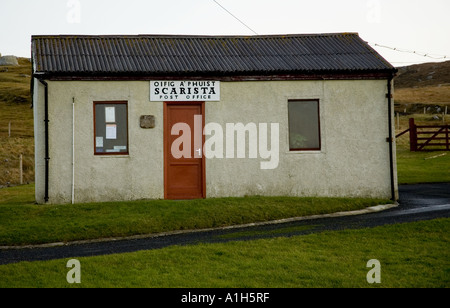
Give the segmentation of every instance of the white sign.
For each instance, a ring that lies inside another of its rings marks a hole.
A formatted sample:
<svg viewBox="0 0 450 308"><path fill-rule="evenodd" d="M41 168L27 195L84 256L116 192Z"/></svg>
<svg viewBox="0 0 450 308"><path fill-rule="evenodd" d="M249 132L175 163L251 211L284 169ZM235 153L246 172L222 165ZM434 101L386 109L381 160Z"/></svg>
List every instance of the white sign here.
<svg viewBox="0 0 450 308"><path fill-rule="evenodd" d="M117 125L115 124L107 124L106 127L106 139L117 139Z"/></svg>
<svg viewBox="0 0 450 308"><path fill-rule="evenodd" d="M96 137L96 147L99 148L103 148L103 137Z"/></svg>
<svg viewBox="0 0 450 308"><path fill-rule="evenodd" d="M220 81L150 81L150 101L159 101L157 102L166 101L220 101Z"/></svg>
<svg viewBox="0 0 450 308"><path fill-rule="evenodd" d="M112 123L116 122L115 119L115 107L105 107L105 122L108 123Z"/></svg>

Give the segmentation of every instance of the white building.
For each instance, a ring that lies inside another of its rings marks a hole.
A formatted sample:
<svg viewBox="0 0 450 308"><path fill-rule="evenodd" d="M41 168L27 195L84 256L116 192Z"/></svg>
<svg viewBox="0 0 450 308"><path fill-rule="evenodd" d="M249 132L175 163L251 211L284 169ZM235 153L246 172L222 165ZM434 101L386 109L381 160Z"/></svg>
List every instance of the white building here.
<svg viewBox="0 0 450 308"><path fill-rule="evenodd" d="M396 70L355 33L338 34L232 37L176 36L32 36L32 47L36 161L36 199L38 203L60 203L120 200L209 198L247 195L356 197L397 198L395 146L393 138L393 107L391 83Z"/></svg>

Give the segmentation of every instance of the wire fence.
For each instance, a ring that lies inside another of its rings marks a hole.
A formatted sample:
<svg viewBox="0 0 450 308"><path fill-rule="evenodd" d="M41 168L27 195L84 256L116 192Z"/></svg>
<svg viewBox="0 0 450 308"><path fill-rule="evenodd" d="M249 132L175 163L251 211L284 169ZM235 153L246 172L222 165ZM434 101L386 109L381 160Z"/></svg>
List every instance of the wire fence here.
<svg viewBox="0 0 450 308"><path fill-rule="evenodd" d="M0 128L0 187L24 184L34 182L34 139L28 132L24 134L24 128L15 121L9 121Z"/></svg>
<svg viewBox="0 0 450 308"><path fill-rule="evenodd" d="M34 159L28 156L21 155L5 158L5 156L1 154L0 161L0 187L5 187L15 185L30 184L28 183L34 182Z"/></svg>

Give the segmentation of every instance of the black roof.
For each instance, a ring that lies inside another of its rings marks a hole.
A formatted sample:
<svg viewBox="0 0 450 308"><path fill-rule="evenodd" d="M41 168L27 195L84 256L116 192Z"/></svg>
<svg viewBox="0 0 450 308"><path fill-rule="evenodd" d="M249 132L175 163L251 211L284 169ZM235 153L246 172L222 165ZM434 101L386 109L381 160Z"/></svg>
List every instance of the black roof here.
<svg viewBox="0 0 450 308"><path fill-rule="evenodd" d="M59 75L74 76L176 76L255 76L305 74L363 74L375 73L392 74L396 69L355 33L334 33L329 34L278 35L258 36L197 36L131 35L88 36L78 35L32 36L32 49L33 71L34 75L55 76Z"/></svg>

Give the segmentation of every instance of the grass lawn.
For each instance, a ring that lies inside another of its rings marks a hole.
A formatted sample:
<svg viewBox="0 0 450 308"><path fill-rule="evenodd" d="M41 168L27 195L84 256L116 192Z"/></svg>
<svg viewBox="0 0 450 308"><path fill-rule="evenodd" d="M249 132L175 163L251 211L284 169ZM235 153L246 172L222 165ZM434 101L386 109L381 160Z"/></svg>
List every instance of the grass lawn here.
<svg viewBox="0 0 450 308"><path fill-rule="evenodd" d="M397 150L397 163L399 183L400 184L433 183L444 182L450 182L450 152L410 152L409 149L398 147Z"/></svg>
<svg viewBox="0 0 450 308"><path fill-rule="evenodd" d="M37 205L33 204L34 184L0 189L0 246L34 244L137 235L179 230L209 228L303 216L361 209L380 204L390 204L389 200L338 198L303 198L281 197L259 197L229 198L181 201L155 200L128 202L96 203L69 205Z"/></svg>
<svg viewBox="0 0 450 308"><path fill-rule="evenodd" d="M285 238L281 237L277 238L220 244L203 244L183 247L177 246L155 250L105 256L79 258L81 266L81 284L69 284L66 280L68 259L38 262L26 262L0 266L0 287L30 287L63 288L75 287L94 288L123 287L216 288L303 288L307 287L328 288L392 287L396 288L413 287L450 287L450 263L449 236L450 218L378 227L370 229L335 231ZM380 263L381 284L369 284L366 279L367 274L371 268L367 268L367 262L372 259L377 259Z"/></svg>

